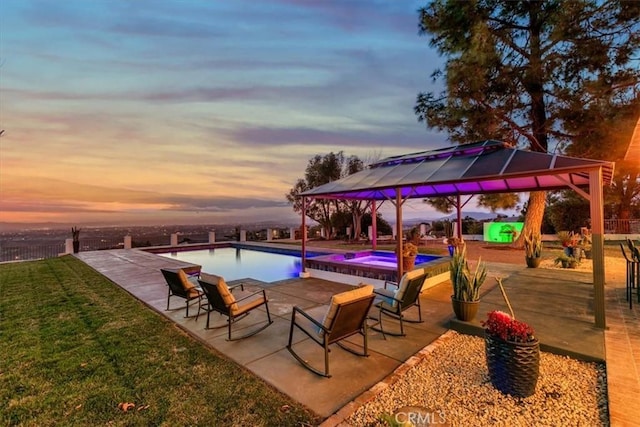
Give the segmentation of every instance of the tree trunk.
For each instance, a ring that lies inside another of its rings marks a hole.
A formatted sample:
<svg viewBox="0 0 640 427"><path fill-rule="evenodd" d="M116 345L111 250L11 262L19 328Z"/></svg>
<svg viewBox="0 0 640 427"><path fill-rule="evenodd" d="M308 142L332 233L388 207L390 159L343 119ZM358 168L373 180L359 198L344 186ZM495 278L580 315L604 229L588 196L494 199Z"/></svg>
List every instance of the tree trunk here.
<svg viewBox="0 0 640 427"><path fill-rule="evenodd" d="M543 216L546 203L546 193L541 191L530 192L523 230L511 246L517 248L524 248L524 239L523 237L531 232L536 233L540 233Z"/></svg>
<svg viewBox="0 0 640 427"><path fill-rule="evenodd" d="M360 240L360 236L362 233L362 225L361 227L363 214L359 212L354 212L352 218L353 218L354 240Z"/></svg>

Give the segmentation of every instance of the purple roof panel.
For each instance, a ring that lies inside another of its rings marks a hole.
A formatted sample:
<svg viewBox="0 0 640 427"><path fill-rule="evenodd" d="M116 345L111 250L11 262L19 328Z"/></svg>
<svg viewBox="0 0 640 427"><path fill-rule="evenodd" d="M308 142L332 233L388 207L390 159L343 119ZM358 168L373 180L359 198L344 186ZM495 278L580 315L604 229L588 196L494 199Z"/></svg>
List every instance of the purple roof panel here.
<svg viewBox="0 0 640 427"><path fill-rule="evenodd" d="M602 168L604 186L610 183L614 165L610 162L576 158L519 150L497 141L481 141L481 142L387 158L363 171L307 191L303 195L313 197L372 199L382 200L395 197L395 188L401 187L404 195L412 198L461 194L476 194L502 192L515 192L551 189L570 188L570 184L583 186L589 183L589 171L596 167Z"/></svg>

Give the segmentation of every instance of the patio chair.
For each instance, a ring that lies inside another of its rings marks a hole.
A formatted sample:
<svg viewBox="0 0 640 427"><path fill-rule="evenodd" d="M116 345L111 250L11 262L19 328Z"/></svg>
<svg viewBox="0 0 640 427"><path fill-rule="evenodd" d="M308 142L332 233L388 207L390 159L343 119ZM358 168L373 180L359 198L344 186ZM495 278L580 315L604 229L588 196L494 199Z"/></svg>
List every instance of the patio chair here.
<svg viewBox="0 0 640 427"><path fill-rule="evenodd" d="M632 309L633 299L633 289L636 288L638 301L640 304L640 261L636 260L633 255L633 251L631 249L630 252L631 256L628 256L623 244L620 242L620 247L626 262L626 298L629 303L629 308ZM633 246L629 245L630 249Z"/></svg>
<svg viewBox="0 0 640 427"><path fill-rule="evenodd" d="M186 303L186 312L185 317L189 317L189 305L191 301L198 300L198 316L199 314L201 300L204 294L188 279L187 275L183 269L160 269L168 285L167 310L169 310L170 302L170 297L175 296L185 299Z"/></svg>
<svg viewBox="0 0 640 427"><path fill-rule="evenodd" d="M374 300L373 285L362 285L356 289L340 293L332 296L330 304L318 307L305 311L295 305L293 308L287 349L303 366L318 375L331 378L329 367L329 346L335 343L344 349L356 355L368 357L367 325L366 321L368 312ZM292 344L294 328L298 328L324 349L324 371L315 368L294 351ZM359 333L363 336L363 351L359 352L342 344L340 341Z"/></svg>
<svg viewBox="0 0 640 427"><path fill-rule="evenodd" d="M423 323L421 313L420 300L419 296L426 276L424 269L415 269L404 274L399 283L386 281L383 289L375 289L374 292L380 299L375 305L378 309L378 322L370 328L382 333L386 340L386 334L396 336L405 336L404 327L404 322L417 323ZM385 331L383 325L383 315L389 316L398 319L400 324L400 332L395 332ZM413 306L417 307L418 316L418 320L406 318L404 312Z"/></svg>
<svg viewBox="0 0 640 427"><path fill-rule="evenodd" d="M233 341L238 340L252 336L263 330L273 323L270 315L266 293L264 289L252 293L244 294L237 298L233 295L232 290L239 288L243 292L245 287L241 284L229 287L222 277L206 273L202 273L199 282L209 303L201 305L207 310L207 320L205 329L210 329L210 315L212 311L216 312L227 317L226 326L228 327L228 341ZM233 323L249 315L250 312L264 304L267 316L267 323L258 328L240 336L232 337L232 327ZM226 325L211 328L216 329Z"/></svg>

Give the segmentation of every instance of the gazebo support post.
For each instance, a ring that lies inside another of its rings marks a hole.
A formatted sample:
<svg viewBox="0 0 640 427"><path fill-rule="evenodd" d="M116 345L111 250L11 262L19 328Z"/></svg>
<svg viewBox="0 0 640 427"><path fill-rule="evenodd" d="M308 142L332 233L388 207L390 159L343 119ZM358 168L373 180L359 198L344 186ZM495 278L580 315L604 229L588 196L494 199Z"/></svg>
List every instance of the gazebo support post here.
<svg viewBox="0 0 640 427"><path fill-rule="evenodd" d="M604 286L605 282L604 257L604 229L603 206L603 180L602 167L589 171L589 182L590 204L592 243L593 275L594 295L594 310L596 327L606 329L605 303Z"/></svg>
<svg viewBox="0 0 640 427"><path fill-rule="evenodd" d="M461 208L462 210L461 198L460 194L456 194L456 200L457 222L457 236L462 242L462 227Z"/></svg>
<svg viewBox="0 0 640 427"><path fill-rule="evenodd" d="M376 201L372 199L371 204L372 228L372 250L376 251L377 247L377 220L376 205Z"/></svg>
<svg viewBox="0 0 640 427"><path fill-rule="evenodd" d="M402 199L401 188L396 188L396 198L395 202L396 210L396 221L397 233L396 233L398 241L397 248L398 251L397 256L397 269L398 273L397 282L399 283L403 275L403 241L402 218Z"/></svg>
<svg viewBox="0 0 640 427"><path fill-rule="evenodd" d="M300 276L305 278L306 274L306 266L305 268L306 260L306 219L306 197L302 197L302 223L301 236L302 240L301 259L302 266Z"/></svg>

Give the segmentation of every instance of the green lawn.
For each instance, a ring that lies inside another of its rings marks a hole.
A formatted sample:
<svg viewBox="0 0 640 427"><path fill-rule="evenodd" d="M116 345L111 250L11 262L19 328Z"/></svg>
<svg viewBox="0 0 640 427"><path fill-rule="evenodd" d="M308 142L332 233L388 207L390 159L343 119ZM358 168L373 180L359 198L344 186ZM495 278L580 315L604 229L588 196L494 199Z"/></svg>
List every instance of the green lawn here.
<svg viewBox="0 0 640 427"><path fill-rule="evenodd" d="M215 425L290 426L314 424L320 420L306 409L272 388L235 363L225 359L184 334L169 321L147 308L104 277L70 255L48 260L0 265L0 425L167 425ZM117 408L120 402L134 402L136 407L125 412Z"/></svg>

